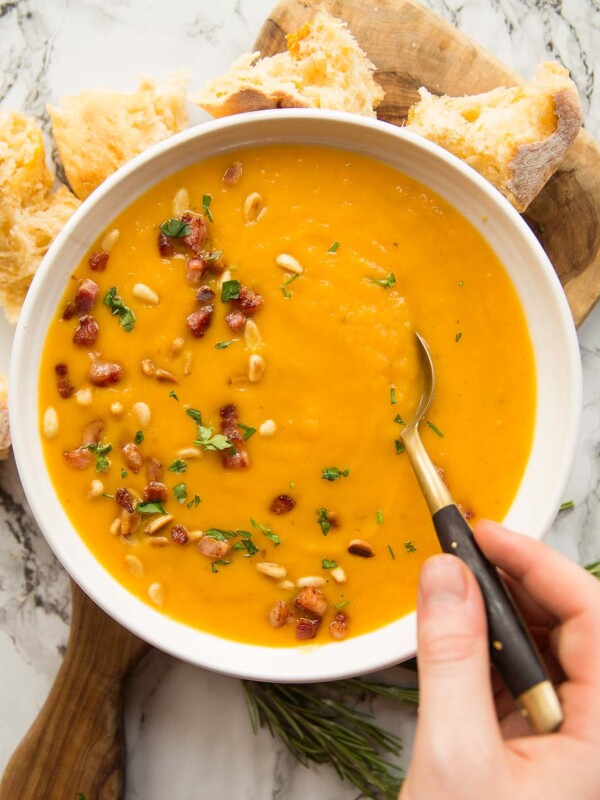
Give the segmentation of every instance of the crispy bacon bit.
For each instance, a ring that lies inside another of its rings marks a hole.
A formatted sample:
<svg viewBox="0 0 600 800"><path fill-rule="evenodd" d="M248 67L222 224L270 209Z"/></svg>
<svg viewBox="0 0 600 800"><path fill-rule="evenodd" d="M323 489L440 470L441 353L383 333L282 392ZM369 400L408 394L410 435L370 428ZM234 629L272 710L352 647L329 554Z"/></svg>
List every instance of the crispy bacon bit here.
<svg viewBox="0 0 600 800"><path fill-rule="evenodd" d="M133 514L135 510L134 500L128 490L120 486L116 491L115 496L115 501L121 508L125 509L128 513Z"/></svg>
<svg viewBox="0 0 600 800"><path fill-rule="evenodd" d="M270 611L268 617L270 625L274 628L278 628L284 625L287 621L289 617L293 615L291 608L289 603L280 599L276 603Z"/></svg>
<svg viewBox="0 0 600 800"><path fill-rule="evenodd" d="M89 264L90 268L94 271L104 271L107 265L109 258L109 253L104 251L100 251L93 254L89 259Z"/></svg>
<svg viewBox="0 0 600 800"><path fill-rule="evenodd" d="M303 618L299 618L296 624L296 638L299 640L308 640L316 637L321 621L320 619L314 620Z"/></svg>
<svg viewBox="0 0 600 800"><path fill-rule="evenodd" d="M166 258L171 258L174 254L174 249L172 241L161 230L158 235L158 246L159 252L161 257Z"/></svg>
<svg viewBox="0 0 600 800"><path fill-rule="evenodd" d="M225 320L233 332L240 333L244 328L247 320L245 315L241 311L237 310L233 311L226 315Z"/></svg>
<svg viewBox="0 0 600 800"><path fill-rule="evenodd" d="M370 543L364 540L358 539L354 539L350 541L347 549L349 553L360 557L367 558L373 557L375 554L374 550Z"/></svg>
<svg viewBox="0 0 600 800"><path fill-rule="evenodd" d="M282 515L291 512L297 503L290 495L283 494L274 498L270 506L270 511L275 514Z"/></svg>
<svg viewBox="0 0 600 800"><path fill-rule="evenodd" d="M136 474L139 472L143 465L143 458L138 446L133 443L127 443L121 448L125 462L130 471Z"/></svg>
<svg viewBox="0 0 600 800"><path fill-rule="evenodd" d="M242 177L243 171L242 163L238 161L234 161L225 171L222 177L222 181L225 185L230 186L236 185Z"/></svg>
<svg viewBox="0 0 600 800"><path fill-rule="evenodd" d="M78 327L74 330L73 340L74 344L89 347L95 343L99 330L99 325L89 314L80 318Z"/></svg>
<svg viewBox="0 0 600 800"><path fill-rule="evenodd" d="M171 537L172 541L176 543L181 545L185 545L189 540L189 533L186 527L181 524L176 524L172 529L171 533Z"/></svg>
<svg viewBox="0 0 600 800"><path fill-rule="evenodd" d="M99 292L99 287L97 283L91 279L87 279L82 280L76 292L74 300L76 308L78 313L87 314L92 310Z"/></svg>
<svg viewBox="0 0 600 800"><path fill-rule="evenodd" d="M336 512L332 510L328 510L325 515L329 523L332 528L338 528L340 524L339 516Z"/></svg>
<svg viewBox="0 0 600 800"><path fill-rule="evenodd" d="M146 463L146 470L147 476L149 483L156 482L160 482L162 478L163 474L163 466L159 460L154 457L150 457Z"/></svg>
<svg viewBox="0 0 600 800"><path fill-rule="evenodd" d="M123 374L123 368L117 362L105 362L97 360L90 365L89 376L90 380L94 385L102 387L117 383L121 378Z"/></svg>
<svg viewBox="0 0 600 800"><path fill-rule="evenodd" d="M193 286L199 285L206 267L205 261L199 257L191 257L186 264L186 280Z"/></svg>
<svg viewBox="0 0 600 800"><path fill-rule="evenodd" d="M202 338L206 332L211 322L214 309L214 305L208 305L194 312L187 317L187 325L192 335L196 338Z"/></svg>
<svg viewBox="0 0 600 800"><path fill-rule="evenodd" d="M263 303L263 299L261 296L245 286L241 286L238 299L236 301L240 310L248 316L252 316Z"/></svg>
<svg viewBox="0 0 600 800"><path fill-rule="evenodd" d="M349 622L347 615L342 612L337 612L334 619L329 625L329 630L332 637L337 640L340 640L345 638L348 632Z"/></svg>
<svg viewBox="0 0 600 800"><path fill-rule="evenodd" d="M95 444L100 441L104 428L104 422L100 419L96 419L87 424L84 428L82 434L82 445L86 446L90 444Z"/></svg>
<svg viewBox="0 0 600 800"><path fill-rule="evenodd" d="M69 379L68 371L68 367L65 363L60 363L55 366L55 372L57 379L57 386L58 392L61 398L66 399L70 397L74 392L74 388Z"/></svg>
<svg viewBox="0 0 600 800"><path fill-rule="evenodd" d="M207 285L203 285L198 291L196 295L198 302L203 304L211 301L214 299L215 295L214 291Z"/></svg>
<svg viewBox="0 0 600 800"><path fill-rule="evenodd" d="M164 502L167 498L167 487L161 482L152 479L144 489L143 494L143 498L144 502ZM150 471L148 462L147 467L147 471ZM150 459L150 461L155 461L155 459Z"/></svg>
<svg viewBox="0 0 600 800"><path fill-rule="evenodd" d="M215 560L223 558L228 554L232 547L231 541L223 541L207 536L203 536L197 546L197 550L208 558Z"/></svg>
<svg viewBox="0 0 600 800"><path fill-rule="evenodd" d="M233 445L236 452L222 451L222 462L224 467L228 469L246 469L249 465L249 458L247 453L244 448L244 439L238 425L238 414L236 404L229 404L220 408L220 414L221 418L220 427L221 431Z"/></svg>
<svg viewBox="0 0 600 800"><path fill-rule="evenodd" d="M314 587L304 587L295 598L295 605L302 610L320 618L323 617L327 610L327 602L322 592L318 589Z"/></svg>
<svg viewBox="0 0 600 800"><path fill-rule="evenodd" d="M181 221L191 229L189 234L180 240L198 255L200 251L202 243L206 235L207 227L204 216L186 213L181 216Z"/></svg>
<svg viewBox="0 0 600 800"><path fill-rule="evenodd" d="M92 454L86 447L81 447L71 451L65 451L63 455L67 463L73 468L81 470L88 468L92 462Z"/></svg>

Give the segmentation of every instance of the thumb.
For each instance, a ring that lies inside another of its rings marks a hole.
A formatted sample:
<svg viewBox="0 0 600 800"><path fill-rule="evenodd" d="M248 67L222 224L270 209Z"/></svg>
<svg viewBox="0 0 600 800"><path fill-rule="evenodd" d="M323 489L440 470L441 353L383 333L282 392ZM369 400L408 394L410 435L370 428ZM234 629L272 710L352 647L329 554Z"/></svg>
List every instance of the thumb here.
<svg viewBox="0 0 600 800"><path fill-rule="evenodd" d="M418 656L421 699L418 738L432 746L445 743L446 748L454 738L459 724L463 743L467 737L481 740L488 735L499 739L500 735L494 707L491 685L487 629L483 600L475 577L459 558L449 555L437 555L427 560L421 569L418 600Z"/></svg>

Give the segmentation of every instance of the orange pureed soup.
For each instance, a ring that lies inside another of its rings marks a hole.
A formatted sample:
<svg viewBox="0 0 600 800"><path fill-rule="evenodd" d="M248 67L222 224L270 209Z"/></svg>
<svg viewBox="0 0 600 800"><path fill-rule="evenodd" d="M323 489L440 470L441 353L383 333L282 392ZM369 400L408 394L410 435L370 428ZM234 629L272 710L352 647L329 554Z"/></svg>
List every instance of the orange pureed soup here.
<svg viewBox="0 0 600 800"><path fill-rule="evenodd" d="M183 622L229 639L287 647L310 638L319 644L370 631L414 610L419 565L438 548L432 524L399 438L403 421L415 411L421 384L414 332L418 329L429 341L438 374L437 395L421 435L465 514L502 519L517 490L531 446L536 388L532 350L522 309L504 268L476 230L450 205L411 178L359 154L315 147L282 146L247 150L206 160L158 184L118 216L77 268L49 330L40 371L40 415L47 467L66 512L97 559L131 592Z"/></svg>

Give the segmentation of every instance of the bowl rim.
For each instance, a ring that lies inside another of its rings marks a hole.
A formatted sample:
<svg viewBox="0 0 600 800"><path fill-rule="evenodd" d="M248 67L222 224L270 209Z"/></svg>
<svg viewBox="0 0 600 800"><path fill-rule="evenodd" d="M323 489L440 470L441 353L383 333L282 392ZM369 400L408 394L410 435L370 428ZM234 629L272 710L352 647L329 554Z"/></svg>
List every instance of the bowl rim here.
<svg viewBox="0 0 600 800"><path fill-rule="evenodd" d="M17 325L10 366L9 381L11 400L9 411L15 457L22 484L34 516L48 544L74 580L106 613L144 640L181 659L227 675L258 680L300 682L337 679L382 669L416 654L416 611L378 629L341 642L276 648L228 640L188 626L169 617L129 593L93 556L64 513L58 525L41 500L40 487L55 494L43 460L30 459L28 453L34 434L27 430L26 393L31 370L21 370L21 364L29 363L27 355L30 330L43 325L44 337L55 306L44 305L44 288L58 267L64 249L69 247L83 221L93 217L103 200L119 193L131 178L178 149L216 133L239 132L273 123L291 125L305 121L358 130L359 136L371 130L409 144L468 181L530 251L537 269L546 282L558 315L555 322L565 338L567 401L570 413L564 423L565 448L537 528L527 534L541 539L554 519L574 458L581 413L582 375L576 334L569 307L561 285L543 249L522 218L492 185L451 153L404 128L343 112L306 109L281 109L251 113L207 122L183 131L145 151L110 176L79 207L55 239L34 278ZM42 448L37 412L35 419L37 442ZM99 220L98 234L111 222ZM144 192L128 196L127 206ZM36 398L39 360L35 362ZM56 533L66 522L70 532ZM367 147L366 156L379 160ZM254 147L265 145L264 140L256 140ZM215 152L199 157L198 161L211 157ZM166 173L152 182L165 180ZM169 175L184 167L178 166Z"/></svg>

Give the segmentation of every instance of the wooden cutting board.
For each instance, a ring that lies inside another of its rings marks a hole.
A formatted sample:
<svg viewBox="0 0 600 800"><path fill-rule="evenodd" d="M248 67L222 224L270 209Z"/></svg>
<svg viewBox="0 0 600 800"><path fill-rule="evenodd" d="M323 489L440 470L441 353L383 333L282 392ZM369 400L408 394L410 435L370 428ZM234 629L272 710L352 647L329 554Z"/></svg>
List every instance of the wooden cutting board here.
<svg viewBox="0 0 600 800"><path fill-rule="evenodd" d="M520 82L520 77L459 30L414 0L283 0L273 9L259 34L254 48L267 56L286 50L285 36L312 17L318 5L345 20L361 46L377 68L376 78L386 92L385 97L378 110L378 118L394 124L403 124L410 106L418 100L418 87L425 86L431 93L454 95L472 94ZM581 324L600 297L600 146L583 131L570 150L562 165L528 209L525 217L552 262L565 291L576 325Z"/></svg>

